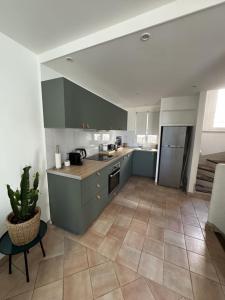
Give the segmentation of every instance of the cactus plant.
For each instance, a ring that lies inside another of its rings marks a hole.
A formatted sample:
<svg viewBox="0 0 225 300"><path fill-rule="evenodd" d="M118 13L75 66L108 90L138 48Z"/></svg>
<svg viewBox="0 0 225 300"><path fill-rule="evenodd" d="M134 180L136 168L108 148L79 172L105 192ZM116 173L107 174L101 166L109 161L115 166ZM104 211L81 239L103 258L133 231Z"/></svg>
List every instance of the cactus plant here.
<svg viewBox="0 0 225 300"><path fill-rule="evenodd" d="M36 202L37 204L39 191L38 189L39 179L39 173L37 172L34 179L33 186L34 187L30 188L29 175L29 171L32 167L28 166L24 168L23 169L23 173L21 177L20 190L13 191L10 186L11 185L7 185L7 189L13 213L14 214L13 219L11 222L16 223L21 223L26 221L32 218L35 214Z"/></svg>

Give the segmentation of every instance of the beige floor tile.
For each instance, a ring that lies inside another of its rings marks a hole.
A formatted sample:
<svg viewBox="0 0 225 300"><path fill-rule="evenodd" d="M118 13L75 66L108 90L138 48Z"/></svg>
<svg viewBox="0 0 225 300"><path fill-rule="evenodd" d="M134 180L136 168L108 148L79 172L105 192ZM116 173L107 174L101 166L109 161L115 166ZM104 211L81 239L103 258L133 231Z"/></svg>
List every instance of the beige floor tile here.
<svg viewBox="0 0 225 300"><path fill-rule="evenodd" d="M42 261L39 266L39 268L36 282L35 287L37 288L39 287L50 283L61 279L63 276L63 256L57 256Z"/></svg>
<svg viewBox="0 0 225 300"><path fill-rule="evenodd" d="M155 225L150 222L149 222L147 231L147 235L151 238L155 240L162 241L163 243L164 239L164 229L161 228Z"/></svg>
<svg viewBox="0 0 225 300"><path fill-rule="evenodd" d="M8 268L2 273L0 273L0 300L1 298L1 293L4 293L3 294L7 292L7 297L12 297L29 291L34 289L34 287L38 271L39 264L35 264L33 265L29 265L29 272L30 282L28 283L26 282L26 278L25 273L22 272L14 267L12 269L12 275L8 274Z"/></svg>
<svg viewBox="0 0 225 300"><path fill-rule="evenodd" d="M194 238L187 236L185 236L185 239L187 250L205 256L209 256L209 254L206 246L205 241L204 241Z"/></svg>
<svg viewBox="0 0 225 300"><path fill-rule="evenodd" d="M210 260L205 257L198 254L192 252L188 252L188 256L190 268L190 272L191 271L198 274L218 282L218 277L216 273L215 267L213 265Z"/></svg>
<svg viewBox="0 0 225 300"><path fill-rule="evenodd" d="M112 237L119 240L123 241L126 235L127 231L127 229L121 226L119 226L115 224L113 224L107 234L108 237Z"/></svg>
<svg viewBox="0 0 225 300"><path fill-rule="evenodd" d="M183 225L181 221L173 217L167 217L167 223L166 228L173 231L180 233L183 233Z"/></svg>
<svg viewBox="0 0 225 300"><path fill-rule="evenodd" d="M93 250L89 249L87 249L87 255L88 259L89 267L93 267L106 262L108 261L108 258L105 257Z"/></svg>
<svg viewBox="0 0 225 300"><path fill-rule="evenodd" d="M134 220L140 221L146 223L148 223L150 215L150 212L145 213L147 212L143 212L148 210L143 209L144 208L140 208L138 209L137 209L134 215ZM140 210L144 210L142 211Z"/></svg>
<svg viewBox="0 0 225 300"><path fill-rule="evenodd" d="M124 299L125 300L154 300L152 293L147 284L143 278L141 278L134 281L132 282L123 287L122 286L122 291Z"/></svg>
<svg viewBox="0 0 225 300"><path fill-rule="evenodd" d="M149 223L161 228L167 228L167 218L166 220L165 216L161 215L157 216L153 215L152 217L151 215L150 221Z"/></svg>
<svg viewBox="0 0 225 300"><path fill-rule="evenodd" d="M73 274L75 275L69 276L64 278L64 300L69 300L73 299L80 300L91 300L93 299L92 292L89 270L86 270L79 273Z"/></svg>
<svg viewBox="0 0 225 300"><path fill-rule="evenodd" d="M132 219L131 217L127 217L120 215L118 215L114 222L114 224L125 228L126 229L128 229L130 225Z"/></svg>
<svg viewBox="0 0 225 300"><path fill-rule="evenodd" d="M113 266L114 265L110 262L103 264L97 266L90 269L90 275L92 284L93 294L96 298L101 296L119 287L119 285L116 276Z"/></svg>
<svg viewBox="0 0 225 300"><path fill-rule="evenodd" d="M41 261L43 260L43 256L42 254L41 247L38 245L30 249L29 253L27 257L29 266L35 267L36 264L38 266L40 262ZM12 261L13 265L14 265L19 269L25 273L24 255L22 253L21 255L15 256L12 257ZM63 254L63 250L62 248L62 252Z"/></svg>
<svg viewBox="0 0 225 300"><path fill-rule="evenodd" d="M120 289L116 289L109 293L101 297L97 298L97 300L124 300L121 289L119 288Z"/></svg>
<svg viewBox="0 0 225 300"><path fill-rule="evenodd" d="M76 241L66 238L64 240L64 254L65 256L69 254L74 252L76 253L80 252L84 252L84 253L86 252L86 248L82 245Z"/></svg>
<svg viewBox="0 0 225 300"><path fill-rule="evenodd" d="M189 225L184 225L184 231L185 235L186 235L199 239L204 240L203 234L202 233L201 228Z"/></svg>
<svg viewBox="0 0 225 300"><path fill-rule="evenodd" d="M157 257L161 259L164 259L164 243L159 241L157 241L147 237L145 240L143 248L143 251Z"/></svg>
<svg viewBox="0 0 225 300"><path fill-rule="evenodd" d="M191 284L190 273L189 271L172 264L165 262L164 263L164 285L168 288L181 295L190 299L193 299L192 286Z"/></svg>
<svg viewBox="0 0 225 300"><path fill-rule="evenodd" d="M178 294L169 289L162 285L156 283L150 280L148 280L147 283L149 286L152 293L156 300L181 300L181 295Z"/></svg>
<svg viewBox="0 0 225 300"><path fill-rule="evenodd" d="M223 291L220 285L217 283L201 276L194 273L191 273L191 274L193 289L195 300L224 300L225 298Z"/></svg>
<svg viewBox="0 0 225 300"><path fill-rule="evenodd" d="M106 235L113 223L113 220L111 219L104 218L101 218L97 219L91 227L90 230L92 230L97 233L102 235Z"/></svg>
<svg viewBox="0 0 225 300"><path fill-rule="evenodd" d="M46 254L47 257L52 257L65 254L64 253L64 237L61 235L57 234L57 232L50 230L43 239L43 244Z"/></svg>
<svg viewBox="0 0 225 300"><path fill-rule="evenodd" d="M138 273L131 270L126 267L123 266L117 263L114 263L114 269L116 273L117 277L119 281L119 284L122 286L135 280L139 278L141 276Z"/></svg>
<svg viewBox="0 0 225 300"><path fill-rule="evenodd" d="M163 261L149 254L142 252L140 262L138 269L138 273L143 276L156 282L160 284L164 283L163 282Z"/></svg>
<svg viewBox="0 0 225 300"><path fill-rule="evenodd" d="M63 298L63 280L60 280L47 285L41 287L34 290L34 294L33 295L32 300L53 300L62 300Z"/></svg>
<svg viewBox="0 0 225 300"><path fill-rule="evenodd" d="M31 291L29 291L25 293L15 296L5 299L7 300L30 300L32 299L33 291L32 289Z"/></svg>
<svg viewBox="0 0 225 300"><path fill-rule="evenodd" d="M102 242L104 238L105 237L101 235L89 230L84 234L80 240L80 244L81 243L85 246L94 250L98 250L97 249L100 245Z"/></svg>
<svg viewBox="0 0 225 300"><path fill-rule="evenodd" d="M115 260L120 248L122 243L118 240L113 238L107 237L105 237L105 238L101 244L98 249L98 252L103 255L112 260Z"/></svg>
<svg viewBox="0 0 225 300"><path fill-rule="evenodd" d="M129 247L123 244L120 250L116 259L116 262L124 266L129 268L134 271L137 271L138 266L140 258L141 252L141 251Z"/></svg>
<svg viewBox="0 0 225 300"><path fill-rule="evenodd" d="M133 217L135 213L135 209L130 208L126 207L124 207L120 210L119 214L126 217L130 218L134 218Z"/></svg>
<svg viewBox="0 0 225 300"><path fill-rule="evenodd" d="M147 230L147 223L146 223L133 219L131 223L131 225L129 229L131 231L133 231L140 234L145 235Z"/></svg>
<svg viewBox="0 0 225 300"><path fill-rule="evenodd" d="M137 249L138 250L142 250L144 242L144 237L145 239L144 235L142 235L133 231L128 231L124 240L124 244L125 244L130 247L133 248Z"/></svg>
<svg viewBox="0 0 225 300"><path fill-rule="evenodd" d="M182 215L182 218L183 224L189 225L193 226L200 227L200 225L198 219L194 216L186 215Z"/></svg>
<svg viewBox="0 0 225 300"><path fill-rule="evenodd" d="M67 255L64 255L64 276L72 275L73 274L84 270L88 268L88 261L86 251L84 252L72 252Z"/></svg>
<svg viewBox="0 0 225 300"><path fill-rule="evenodd" d="M183 249L179 247L174 246L169 244L165 244L165 260L176 265L184 268L189 269L189 266L188 261L187 254L186 250Z"/></svg>
<svg viewBox="0 0 225 300"><path fill-rule="evenodd" d="M186 248L185 244L184 235L170 230L165 230L164 233L164 241L167 243L180 247L185 249Z"/></svg>

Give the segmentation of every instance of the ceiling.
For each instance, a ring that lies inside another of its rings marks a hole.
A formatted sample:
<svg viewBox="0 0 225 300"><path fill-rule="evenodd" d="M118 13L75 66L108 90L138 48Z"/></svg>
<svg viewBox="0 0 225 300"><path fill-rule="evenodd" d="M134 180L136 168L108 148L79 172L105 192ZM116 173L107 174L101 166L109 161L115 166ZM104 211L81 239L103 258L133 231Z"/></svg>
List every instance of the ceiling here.
<svg viewBox="0 0 225 300"><path fill-rule="evenodd" d="M224 36L225 22L225 4L218 6L151 28L144 30L151 33L151 39L145 42L140 41L140 32L135 33L106 43L71 54L73 62L66 61L64 56L49 62L46 65L67 77L77 83L102 96L106 99L124 107L129 107L151 105L155 104L161 97L180 96L196 94L199 90L212 89L225 85L225 40Z"/></svg>
<svg viewBox="0 0 225 300"><path fill-rule="evenodd" d="M18 42L34 52L38 54L69 42L107 27L126 20L167 3L174 1L172 0L131 0L127 1L115 0L62 0L0 0L0 31Z"/></svg>

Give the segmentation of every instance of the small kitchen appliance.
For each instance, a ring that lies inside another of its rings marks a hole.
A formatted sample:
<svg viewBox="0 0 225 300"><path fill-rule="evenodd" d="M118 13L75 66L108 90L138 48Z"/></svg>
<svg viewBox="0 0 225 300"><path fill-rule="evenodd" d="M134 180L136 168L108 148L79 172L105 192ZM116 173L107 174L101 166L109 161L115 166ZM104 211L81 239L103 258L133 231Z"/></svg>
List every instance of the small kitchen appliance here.
<svg viewBox="0 0 225 300"><path fill-rule="evenodd" d="M71 165L82 165L83 163L83 159L86 158L87 154L85 149L83 148L76 148L74 151L69 153L69 158Z"/></svg>

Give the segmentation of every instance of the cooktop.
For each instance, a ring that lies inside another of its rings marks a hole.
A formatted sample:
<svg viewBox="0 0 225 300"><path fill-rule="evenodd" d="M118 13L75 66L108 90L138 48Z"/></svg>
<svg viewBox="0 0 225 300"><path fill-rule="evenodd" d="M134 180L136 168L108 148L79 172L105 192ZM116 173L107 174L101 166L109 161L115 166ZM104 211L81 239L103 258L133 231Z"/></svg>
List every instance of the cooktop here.
<svg viewBox="0 0 225 300"><path fill-rule="evenodd" d="M113 159L113 155L112 155L97 154L90 156L85 159L100 161L108 161L112 159Z"/></svg>

